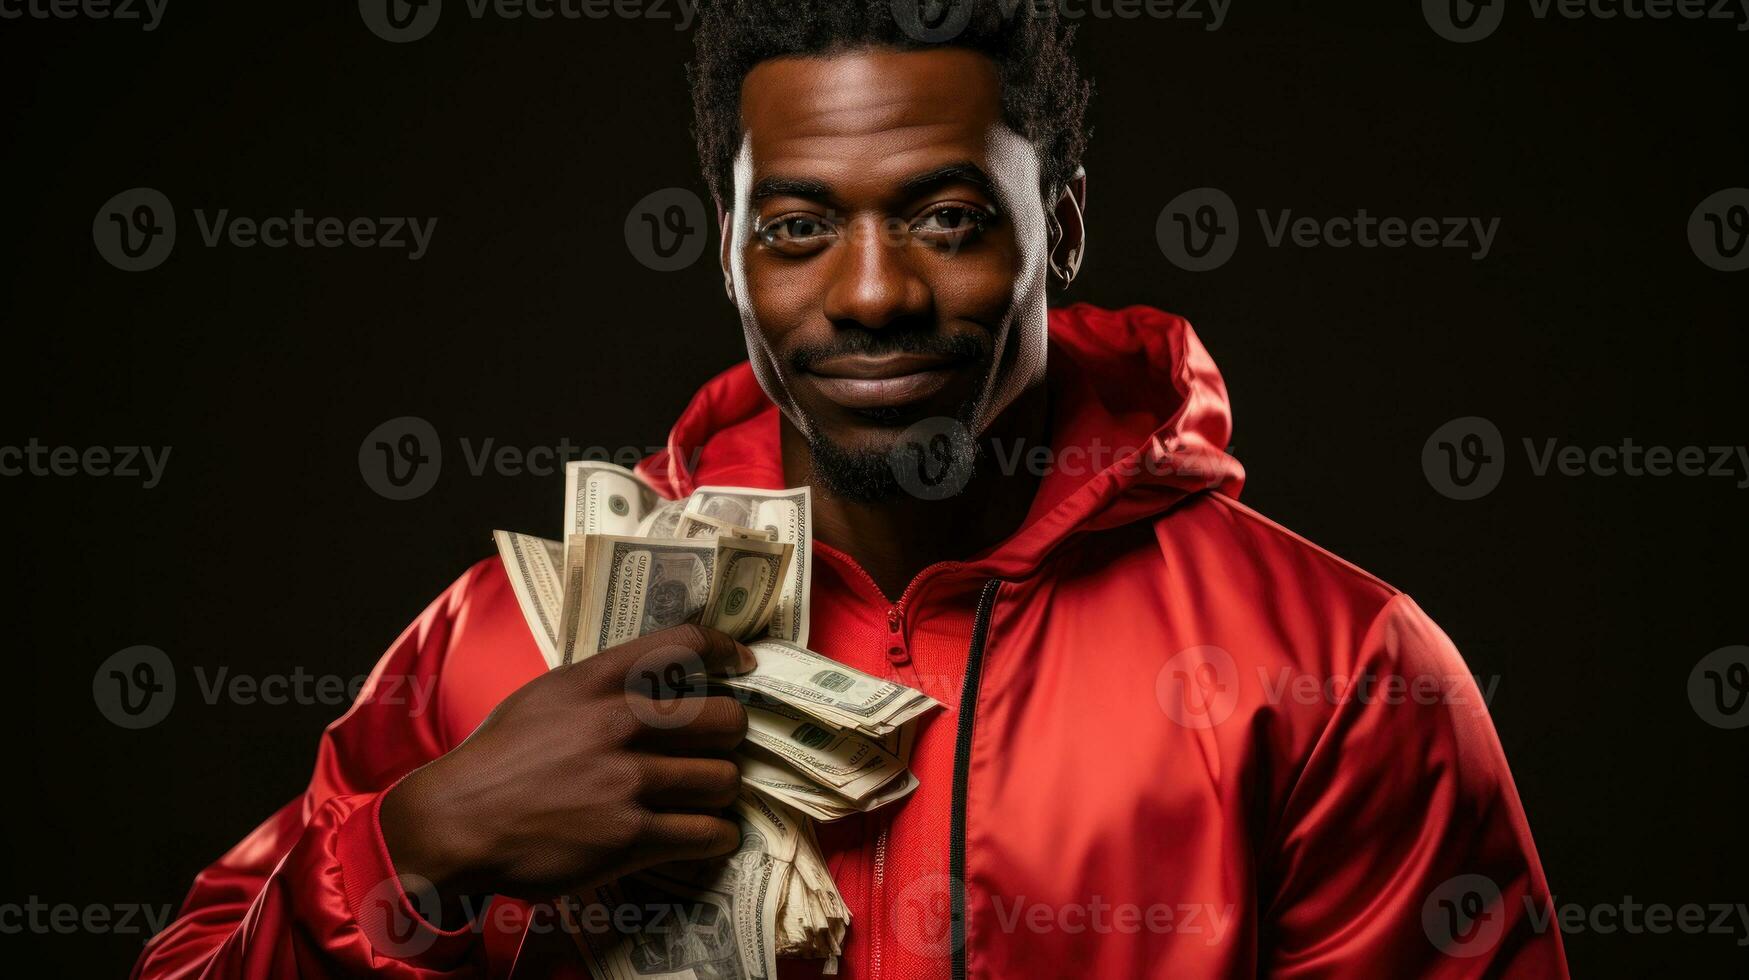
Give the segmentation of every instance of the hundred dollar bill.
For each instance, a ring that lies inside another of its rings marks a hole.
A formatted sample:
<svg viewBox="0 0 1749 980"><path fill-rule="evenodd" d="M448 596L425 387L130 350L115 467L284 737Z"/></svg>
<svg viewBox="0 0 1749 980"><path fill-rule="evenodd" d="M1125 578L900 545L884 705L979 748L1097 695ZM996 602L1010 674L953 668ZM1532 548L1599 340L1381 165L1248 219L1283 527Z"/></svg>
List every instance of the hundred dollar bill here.
<svg viewBox="0 0 1749 980"><path fill-rule="evenodd" d="M659 630L689 622L702 613L709 595L719 542L637 538L632 536L594 534L570 537L566 545L566 568L559 646L562 663L574 663L601 650Z"/></svg>
<svg viewBox="0 0 1749 980"><path fill-rule="evenodd" d="M640 533L640 524L664 502L646 483L631 470L611 463L589 460L567 462L565 470L566 493L562 536L567 542L571 535L600 534L634 535Z"/></svg>
<svg viewBox="0 0 1749 980"><path fill-rule="evenodd" d="M795 553L768 630L770 636L803 646L807 645L809 628L807 604L810 595L812 535L810 488L804 487L776 491L730 487L700 487L687 499L684 514L710 518L739 527L774 532L778 541L795 545Z"/></svg>
<svg viewBox="0 0 1749 980"><path fill-rule="evenodd" d="M735 538L765 540L774 542L779 541L776 528L753 529L734 525L724 521L696 514L683 514L677 521L674 537L689 539L693 538L726 536Z"/></svg>
<svg viewBox="0 0 1749 980"><path fill-rule="evenodd" d="M938 701L906 685L874 677L799 646L774 639L751 640L748 647L755 655L757 666L751 673L719 680L724 686L754 692L785 703L834 727L851 729L874 738L885 736L930 709L942 707Z"/></svg>
<svg viewBox="0 0 1749 980"><path fill-rule="evenodd" d="M781 907L791 891L798 850L815 846L796 813L751 793L742 793L730 811L741 830L741 844L734 854L716 861L669 864L627 877L594 892L602 921L632 924L629 934L593 928L575 932L595 980L718 980L722 978L775 979ZM805 920L790 926L805 938L808 928Z"/></svg>
<svg viewBox="0 0 1749 980"><path fill-rule="evenodd" d="M549 669L560 665L563 661L558 647L562 599L563 547L559 542L497 529L494 539L523 615Z"/></svg>
<svg viewBox="0 0 1749 980"><path fill-rule="evenodd" d="M899 776L905 769L897 757L875 743L853 733L831 730L785 705L769 703L765 706L748 705L746 709L748 720L747 741L853 803L859 803Z"/></svg>
<svg viewBox="0 0 1749 980"><path fill-rule="evenodd" d="M719 536L713 539L717 547L709 595L699 619L701 625L715 629L743 641L751 641L765 630L774 614L796 545L753 538Z"/></svg>
<svg viewBox="0 0 1749 980"><path fill-rule="evenodd" d="M686 500L660 500L639 524L636 532L638 536L663 538L668 537L687 537L678 530L684 511Z"/></svg>
<svg viewBox="0 0 1749 980"><path fill-rule="evenodd" d="M819 785L788 766L765 757L742 753L736 756L743 785L772 797L815 819L828 822L837 820L859 812L868 812L904 798L917 788L919 781L908 769L890 783L860 801L852 801Z"/></svg>

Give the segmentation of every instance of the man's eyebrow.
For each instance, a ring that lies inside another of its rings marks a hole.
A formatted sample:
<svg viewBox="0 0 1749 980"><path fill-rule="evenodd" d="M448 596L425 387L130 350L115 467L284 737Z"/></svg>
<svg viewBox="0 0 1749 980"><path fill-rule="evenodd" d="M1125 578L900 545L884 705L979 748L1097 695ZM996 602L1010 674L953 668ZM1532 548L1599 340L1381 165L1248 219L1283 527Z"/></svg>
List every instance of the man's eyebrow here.
<svg viewBox="0 0 1749 980"><path fill-rule="evenodd" d="M915 197L947 184L960 183L970 184L989 197L996 198L994 182L982 168L969 161L960 161L942 166L906 179L900 187L907 197Z"/></svg>
<svg viewBox="0 0 1749 980"><path fill-rule="evenodd" d="M909 198L920 196L947 184L962 183L971 185L989 197L997 197L994 182L980 166L969 161L958 161L906 178L899 187L902 197ZM794 197L818 200L829 200L833 194L831 186L823 182L805 178L778 176L768 176L754 183L749 199L756 204L774 197Z"/></svg>
<svg viewBox="0 0 1749 980"><path fill-rule="evenodd" d="M756 183L751 191L750 198L753 203L758 203L773 197L783 196L825 200L833 194L831 188L823 182L801 178L773 176L763 178Z"/></svg>

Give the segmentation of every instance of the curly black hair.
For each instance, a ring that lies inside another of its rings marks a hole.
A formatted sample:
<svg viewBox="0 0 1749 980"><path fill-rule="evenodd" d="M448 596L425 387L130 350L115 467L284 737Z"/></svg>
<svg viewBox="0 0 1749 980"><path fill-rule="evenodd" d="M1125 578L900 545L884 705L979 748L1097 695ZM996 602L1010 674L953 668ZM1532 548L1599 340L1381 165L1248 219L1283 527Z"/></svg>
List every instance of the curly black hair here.
<svg viewBox="0 0 1749 980"><path fill-rule="evenodd" d="M776 57L817 54L875 46L912 50L943 44L982 52L995 60L1001 79L1005 121L1040 152L1042 193L1050 200L1079 168L1089 135L1085 120L1093 86L1083 77L1072 51L1074 31L1060 22L1054 3L1023 0L703 0L695 40L695 60L688 68L695 114L694 134L707 183L718 202L727 204L732 193L731 168L741 143L740 90L745 77L756 64Z"/></svg>

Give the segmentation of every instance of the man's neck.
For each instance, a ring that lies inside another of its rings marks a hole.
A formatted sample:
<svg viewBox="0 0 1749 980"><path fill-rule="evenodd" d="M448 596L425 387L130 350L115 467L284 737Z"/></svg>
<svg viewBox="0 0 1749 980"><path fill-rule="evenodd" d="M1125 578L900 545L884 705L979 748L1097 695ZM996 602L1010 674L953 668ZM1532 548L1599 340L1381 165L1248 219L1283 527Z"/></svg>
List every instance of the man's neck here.
<svg viewBox="0 0 1749 980"><path fill-rule="evenodd" d="M1019 527L1032 504L1039 476L1025 471L1008 474L989 472L986 465L958 493L939 500L927 500L907 493L879 503L863 503L832 495L815 477L807 439L786 418L779 421L786 486L810 485L814 491L813 513L816 538L850 555L872 578L889 600L896 600L919 571L940 561L965 559L1001 541ZM1046 385L1035 384L1004 411L984 437L986 447L993 440L1030 447L1044 445L1048 424Z"/></svg>

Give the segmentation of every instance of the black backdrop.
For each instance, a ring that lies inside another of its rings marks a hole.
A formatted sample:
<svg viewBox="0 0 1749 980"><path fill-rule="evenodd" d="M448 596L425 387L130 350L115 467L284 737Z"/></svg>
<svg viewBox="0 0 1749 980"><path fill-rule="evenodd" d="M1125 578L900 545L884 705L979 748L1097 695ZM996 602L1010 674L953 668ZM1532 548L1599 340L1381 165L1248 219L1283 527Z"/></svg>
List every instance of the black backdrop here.
<svg viewBox="0 0 1749 980"><path fill-rule="evenodd" d="M621 234L633 203L662 187L697 190L682 70L691 39L670 20L475 19L455 0L428 38L391 45L368 31L355 6L172 2L154 31L114 20L25 18L0 22L10 185L2 228L7 402L0 445L172 447L161 484L97 475L0 477L14 585L8 590L6 867L0 905L177 903L195 872L300 789L332 704L205 704L193 671L356 676L459 571L490 552L489 529L557 527L558 477L470 471L461 446L654 446L695 385L742 355L740 336L711 259L665 274L639 264ZM1715 191L1749 184L1742 73L1747 36L1720 22L1534 18L1515 5L1491 38L1464 45L1440 37L1412 2L1348 12L1333 4L1237 5L1223 22L1089 20L1081 48L1099 87L1089 165L1091 254L1070 299L1158 305L1191 317L1230 381L1250 504L1415 595L1496 689L1492 708L1559 903L1594 908L1749 902L1742 787L1749 731L1712 724L1689 700L1689 675L1711 650L1746 642L1744 477L1536 476L1521 445L1744 445L1745 274L1711 269L1688 241L1690 213ZM426 256L380 248L204 248L192 211L439 219ZM1266 247L1255 209L1324 217L1355 214L1500 218L1492 251ZM1571 930L1565 940L1576 974L1742 973L1749 926L1722 935ZM1216 271L1186 273L1162 256L1155 219L1178 192L1208 185L1232 196L1245 223L1234 258ZM119 272L94 247L93 217L113 194L145 185L173 201L181 225L174 253L150 272ZM139 732L115 726L94 705L93 674L110 654L142 643L166 651L182 685L173 714ZM428 494L397 502L372 491L357 462L366 432L399 415L425 418L442 438L445 466ZM144 937L43 925L0 934L0 958L50 976L124 973ZM1507 462L1499 489L1477 501L1449 499L1422 470L1423 448L1437 427L1469 415L1497 424Z"/></svg>

